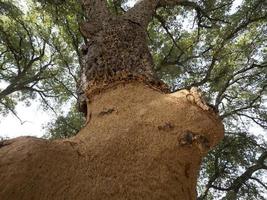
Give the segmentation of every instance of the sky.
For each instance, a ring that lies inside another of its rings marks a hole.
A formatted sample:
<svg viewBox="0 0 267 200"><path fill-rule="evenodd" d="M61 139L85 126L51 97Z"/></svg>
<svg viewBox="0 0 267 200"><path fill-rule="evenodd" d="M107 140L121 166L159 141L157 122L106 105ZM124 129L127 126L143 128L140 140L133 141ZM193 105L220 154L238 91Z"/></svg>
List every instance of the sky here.
<svg viewBox="0 0 267 200"><path fill-rule="evenodd" d="M6 116L1 116L0 114L0 137L5 137L12 138L20 136L35 136L40 137L44 135L45 131L43 128L43 125L48 122L49 122L52 117L48 112L42 110L42 108L40 107L38 102L33 101L31 106L30 107L26 107L23 103L19 103L16 108L16 110L23 123L20 122L13 114L9 114Z"/></svg>
<svg viewBox="0 0 267 200"><path fill-rule="evenodd" d="M31 106L27 107L23 103L19 103L16 107L17 114L18 114L21 119L22 119L23 123L22 123L12 114L11 113L6 116L2 116L0 113L0 137L5 137L12 138L20 136L27 136L25 135L31 136L42 137L45 133L45 129L42 127L48 122L52 120L50 119L54 119L54 116L50 113L48 111L44 111L40 106L39 102L35 101L31 101ZM250 128L253 133L263 133L263 130L260 128L255 126L255 127ZM241 0L236 0L234 5L233 7L233 11L235 10L238 5L243 1ZM132 6L134 4L134 0L129 3L129 6ZM24 2L21 6L26 6L25 4L24 0L20 2ZM1 89L1 84L0 87Z"/></svg>

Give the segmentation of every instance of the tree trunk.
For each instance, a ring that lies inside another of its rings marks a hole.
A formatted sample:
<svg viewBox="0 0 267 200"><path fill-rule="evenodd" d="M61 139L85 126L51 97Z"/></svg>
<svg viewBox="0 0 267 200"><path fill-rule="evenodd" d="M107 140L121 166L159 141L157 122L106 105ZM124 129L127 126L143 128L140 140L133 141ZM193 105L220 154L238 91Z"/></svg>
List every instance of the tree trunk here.
<svg viewBox="0 0 267 200"><path fill-rule="evenodd" d="M3 142L0 146L0 199L93 199L150 199L177 199L186 200L196 199L196 183L201 160L208 150L218 143L222 139L224 130L222 123L216 114L202 101L200 93L194 88L189 91L183 90L171 94L164 83L157 79L153 72L153 62L147 47L145 28L149 22L147 15L142 22L142 8L155 8L158 1L145 1L154 3L143 6L138 5L127 14L117 17L110 15L104 2L100 0L84 1L84 5L91 20L82 26L81 30L88 39L87 45L84 49L85 60L81 76L81 81L79 89L81 109L87 114L87 124L76 136L69 139L50 141L29 137L22 137ZM89 9L93 4L96 9Z"/></svg>

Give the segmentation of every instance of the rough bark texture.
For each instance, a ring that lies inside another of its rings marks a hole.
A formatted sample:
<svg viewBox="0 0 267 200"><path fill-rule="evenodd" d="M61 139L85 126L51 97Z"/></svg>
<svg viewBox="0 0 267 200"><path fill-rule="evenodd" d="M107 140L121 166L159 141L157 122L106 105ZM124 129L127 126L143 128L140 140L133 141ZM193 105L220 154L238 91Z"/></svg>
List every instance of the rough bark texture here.
<svg viewBox="0 0 267 200"><path fill-rule="evenodd" d="M114 18L116 19L111 19L107 22L102 24L101 27L96 27L99 25L92 25L92 22L85 23L81 28L82 33L91 39L88 42L85 52L85 63L82 74L82 90L86 92L86 96L90 98L90 97L104 89L118 83L136 80L161 89L167 91L167 87L164 83L157 79L153 72L153 61L147 46L145 30L137 23L127 19L121 18ZM93 30L92 26L97 30Z"/></svg>
<svg viewBox="0 0 267 200"><path fill-rule="evenodd" d="M153 62L152 57L148 49L147 42L146 28L154 13L158 1L141 1L126 13L121 16L115 16L108 12L106 2L102 0L84 0L84 5L88 18L87 22L80 26L80 30L86 39L87 37L87 43L83 46L84 62L81 72L81 80L78 88L79 104L78 103L80 111L86 112L86 102L90 100L92 96L119 83L138 81L165 92L169 92L168 88L162 81L158 79L153 70L154 65Z"/></svg>
<svg viewBox="0 0 267 200"><path fill-rule="evenodd" d="M80 111L86 113L86 106L91 97L96 94L119 83L135 81L138 81L164 92L169 92L168 86L158 79L153 70L154 64L146 42L147 37L146 32L147 27L158 7L162 7L170 5L181 5L194 7L196 4L188 1L174 0L139 0L134 7L129 10L122 16L115 16L109 12L106 0L83 0L83 4L88 18L87 22L81 25L80 30L83 35L88 40L82 49L84 56L84 61L81 72L80 82L78 88L78 106Z"/></svg>
<svg viewBox="0 0 267 200"><path fill-rule="evenodd" d="M192 200L196 198L196 181L202 156L223 137L223 126L220 120L212 111L201 108L196 104L198 97L195 93L184 90L171 94L165 94L154 90L141 83L132 83L124 85L120 85L93 97L90 107L92 113L91 120L75 137L65 140L50 141L28 137L19 138L4 142L0 150L0 200L19 199L23 200L36 199L97 199L101 200L135 199L169 199Z"/></svg>

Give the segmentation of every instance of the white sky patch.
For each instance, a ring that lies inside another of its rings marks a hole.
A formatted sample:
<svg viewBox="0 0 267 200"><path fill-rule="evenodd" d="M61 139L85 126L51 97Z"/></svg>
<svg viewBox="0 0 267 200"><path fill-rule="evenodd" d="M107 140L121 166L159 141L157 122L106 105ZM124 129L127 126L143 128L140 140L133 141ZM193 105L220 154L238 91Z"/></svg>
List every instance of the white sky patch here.
<svg viewBox="0 0 267 200"><path fill-rule="evenodd" d="M238 9L241 4L242 6L243 0L235 0L233 3L233 4L229 12L229 14L234 14Z"/></svg>
<svg viewBox="0 0 267 200"><path fill-rule="evenodd" d="M39 102L32 102L32 106L26 107L24 103L20 102L16 107L16 110L18 115L21 119L23 122L22 124L14 115L10 113L5 117L1 115L0 116L0 137L5 137L12 138L20 136L35 136L40 137L44 135L45 131L43 128L43 124L47 123L47 122L51 121L52 117L48 112L43 111L40 107L40 106Z"/></svg>
<svg viewBox="0 0 267 200"><path fill-rule="evenodd" d="M249 132L253 135L257 136L258 137L263 137L261 138L265 140L266 142L267 140L267 134L265 130L261 127L257 125L254 124L253 126L249 128Z"/></svg>
<svg viewBox="0 0 267 200"><path fill-rule="evenodd" d="M128 0L130 1L126 2L126 6L131 8L132 7L135 5L138 0Z"/></svg>
<svg viewBox="0 0 267 200"><path fill-rule="evenodd" d="M25 15L29 10L28 4L27 0L16 0L16 4L23 12Z"/></svg>

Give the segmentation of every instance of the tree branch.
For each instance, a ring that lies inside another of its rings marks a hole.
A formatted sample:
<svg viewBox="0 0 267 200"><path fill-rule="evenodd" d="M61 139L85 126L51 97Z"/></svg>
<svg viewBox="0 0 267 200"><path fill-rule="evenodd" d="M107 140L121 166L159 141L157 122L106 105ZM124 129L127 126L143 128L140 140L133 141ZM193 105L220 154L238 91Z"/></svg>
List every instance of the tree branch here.
<svg viewBox="0 0 267 200"><path fill-rule="evenodd" d="M111 14L110 13L107 6L107 1L105 0L82 0L83 6L86 12L87 16L87 18L91 21L101 21L101 22L106 19L110 17Z"/></svg>
<svg viewBox="0 0 267 200"><path fill-rule="evenodd" d="M245 67L239 70L232 75L228 77L225 83L221 88L217 96L216 97L215 103L215 107L218 107L219 105L222 101L224 96L223 95L227 89L228 88L239 80L243 78L249 78L247 77L242 76L239 78L233 79L238 75L240 75L250 70L257 68L261 68L265 67L264 65L260 65L256 64L253 63L251 66L247 67Z"/></svg>
<svg viewBox="0 0 267 200"><path fill-rule="evenodd" d="M0 104L4 105L4 107L10 111L11 111L12 114L20 121L21 125L25 123L27 121L23 121L18 115L14 109L7 104L6 104L2 101L0 101Z"/></svg>
<svg viewBox="0 0 267 200"><path fill-rule="evenodd" d="M139 0L134 6L134 7L127 11L125 15L124 14L125 18L126 18L135 22L146 28L148 24L156 13L156 9L160 7L172 6L176 6L180 5L186 7L196 10L198 18L202 18L202 16L206 17L210 20L215 20L209 17L209 16L197 3L185 0Z"/></svg>
<svg viewBox="0 0 267 200"><path fill-rule="evenodd" d="M152 20L153 14L154 16L158 3L159 5L159 0L139 0L134 6L134 7L127 11L124 15L125 18L135 22L136 23L140 24L145 30L148 25L148 23Z"/></svg>
<svg viewBox="0 0 267 200"><path fill-rule="evenodd" d="M161 16L156 14L155 16L157 20L161 23L162 26L165 30L167 34L168 34L172 41L175 47L181 51L181 54L184 54L185 53L183 49L178 45L173 36L170 32L167 26L166 25L165 21L164 20Z"/></svg>
<svg viewBox="0 0 267 200"><path fill-rule="evenodd" d="M252 177L249 179L255 180L257 182L267 190L267 185L261 181L257 178L253 177Z"/></svg>
<svg viewBox="0 0 267 200"><path fill-rule="evenodd" d="M252 174L261 169L263 169L267 170L267 166L263 164L267 157L267 151L264 151L256 161L256 164L251 166L242 174L234 180L228 189L230 189L229 190L226 195L227 198L231 192L235 192L237 194L239 190L242 186L242 185L246 183L247 180L251 179L252 175Z"/></svg>
<svg viewBox="0 0 267 200"><path fill-rule="evenodd" d="M249 102L249 104L244 106L231 111L227 113L222 114L221 117L223 119L230 116L235 114L240 111L246 110L251 108L255 106L254 105L260 98L261 100L262 94L267 90L264 88L267 88L267 85L264 85L260 91L258 91L258 95Z"/></svg>

